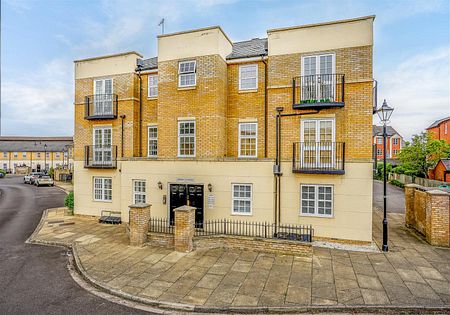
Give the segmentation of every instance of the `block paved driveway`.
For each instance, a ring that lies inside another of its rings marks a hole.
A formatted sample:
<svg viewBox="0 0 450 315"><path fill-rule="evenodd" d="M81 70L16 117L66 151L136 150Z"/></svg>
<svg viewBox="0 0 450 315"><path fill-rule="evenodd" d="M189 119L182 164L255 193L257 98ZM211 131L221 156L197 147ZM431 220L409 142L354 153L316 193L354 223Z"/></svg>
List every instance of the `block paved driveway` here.
<svg viewBox="0 0 450 315"><path fill-rule="evenodd" d="M297 257L245 251L220 249L200 250L186 254L155 247L138 248L129 246L123 226L99 225L94 218L64 217L53 213L47 220L73 222L73 225L45 224L36 239L69 243L75 242L81 263L89 275L107 287L150 299L209 306L296 305L326 305L341 304L350 305L373 304L450 306L450 250L430 246L403 227L403 214L389 214L390 226L390 253L365 253L315 247L313 257ZM381 211L374 210L374 237L381 240Z"/></svg>

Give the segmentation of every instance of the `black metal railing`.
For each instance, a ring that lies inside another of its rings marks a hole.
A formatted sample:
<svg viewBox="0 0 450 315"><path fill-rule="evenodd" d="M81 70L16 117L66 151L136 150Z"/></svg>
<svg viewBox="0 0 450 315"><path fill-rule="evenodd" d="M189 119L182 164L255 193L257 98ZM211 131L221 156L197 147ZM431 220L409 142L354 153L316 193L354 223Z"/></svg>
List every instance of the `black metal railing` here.
<svg viewBox="0 0 450 315"><path fill-rule="evenodd" d="M118 95L114 94L96 94L94 95L90 95L85 97L85 119L112 119L117 118L118 104Z"/></svg>
<svg viewBox="0 0 450 315"><path fill-rule="evenodd" d="M174 226L173 226L168 218L150 218L149 227L149 232L161 233L168 234L173 234L174 232Z"/></svg>
<svg viewBox="0 0 450 315"><path fill-rule="evenodd" d="M293 172L303 173L336 174L344 174L345 166L345 143L341 142L295 142L293 145L293 163L292 168Z"/></svg>
<svg viewBox="0 0 450 315"><path fill-rule="evenodd" d="M293 104L294 108L302 108L314 104L317 106L323 105L336 106L343 106L344 102L345 86L345 74L319 74L317 75L308 75L293 78Z"/></svg>
<svg viewBox="0 0 450 315"><path fill-rule="evenodd" d="M117 164L117 145L105 146L94 145L85 146L85 151L84 168L116 168Z"/></svg>
<svg viewBox="0 0 450 315"><path fill-rule="evenodd" d="M220 219L216 220L209 220L202 223L202 225L196 223L195 236L224 235L265 238L268 239L281 239L297 241L312 242L314 231L311 225L278 224L266 222L252 222L233 220Z"/></svg>

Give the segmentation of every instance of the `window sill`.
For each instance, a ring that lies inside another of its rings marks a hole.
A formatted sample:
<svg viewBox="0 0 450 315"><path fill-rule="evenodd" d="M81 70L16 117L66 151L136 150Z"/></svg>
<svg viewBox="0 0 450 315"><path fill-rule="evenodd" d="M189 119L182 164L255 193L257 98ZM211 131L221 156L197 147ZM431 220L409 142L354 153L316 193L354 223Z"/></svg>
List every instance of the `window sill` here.
<svg viewBox="0 0 450 315"><path fill-rule="evenodd" d="M239 90L238 93L241 94L250 93L254 93L258 92L258 89L250 89L246 90Z"/></svg>
<svg viewBox="0 0 450 315"><path fill-rule="evenodd" d="M150 96L152 97L147 97L147 100L157 100L158 98L158 96Z"/></svg>
<svg viewBox="0 0 450 315"><path fill-rule="evenodd" d="M231 216L251 216L254 214L250 213L231 213Z"/></svg>
<svg viewBox="0 0 450 315"><path fill-rule="evenodd" d="M178 87L178 89L179 91L192 90L196 89L197 86L188 86L186 87Z"/></svg>
<svg viewBox="0 0 450 315"><path fill-rule="evenodd" d="M98 200L95 199L92 201L96 202L111 203L112 203L112 200Z"/></svg>
<svg viewBox="0 0 450 315"><path fill-rule="evenodd" d="M299 216L302 217L310 217L319 218L332 219L335 217L332 215L328 215L312 214L306 214L300 213Z"/></svg>

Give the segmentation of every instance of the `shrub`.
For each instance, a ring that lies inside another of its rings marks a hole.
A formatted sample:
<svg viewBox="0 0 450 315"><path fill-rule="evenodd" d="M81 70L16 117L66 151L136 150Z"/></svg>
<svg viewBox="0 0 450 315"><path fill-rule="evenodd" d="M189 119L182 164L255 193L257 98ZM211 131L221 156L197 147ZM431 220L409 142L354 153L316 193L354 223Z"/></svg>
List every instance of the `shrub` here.
<svg viewBox="0 0 450 315"><path fill-rule="evenodd" d="M64 204L70 211L73 215L74 203L74 193L72 192L70 192L65 198Z"/></svg>
<svg viewBox="0 0 450 315"><path fill-rule="evenodd" d="M2 169L0 169L0 173L4 174L3 175L3 177L6 177L6 171Z"/></svg>
<svg viewBox="0 0 450 315"><path fill-rule="evenodd" d="M52 178L53 178L54 172L53 166L52 168L51 166L48 172L48 175Z"/></svg>
<svg viewBox="0 0 450 315"><path fill-rule="evenodd" d="M403 188L406 186L401 182L400 181L393 179L395 180L391 180L390 183L393 185L397 186L401 188Z"/></svg>

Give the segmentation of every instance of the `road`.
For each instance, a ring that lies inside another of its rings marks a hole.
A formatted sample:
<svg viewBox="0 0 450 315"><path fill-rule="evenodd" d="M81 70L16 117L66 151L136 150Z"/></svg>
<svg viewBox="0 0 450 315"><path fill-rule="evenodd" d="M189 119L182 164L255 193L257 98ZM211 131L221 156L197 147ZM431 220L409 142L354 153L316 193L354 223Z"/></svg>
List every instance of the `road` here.
<svg viewBox="0 0 450 315"><path fill-rule="evenodd" d="M66 255L67 251L63 248L25 244L25 240L31 235L38 223L44 210L48 208L62 206L65 194L59 188L47 187L38 187L22 184L22 177L8 177L0 180L0 314L127 314L149 314L144 312L113 303L89 293L77 285L71 277L67 269L68 259Z"/></svg>
<svg viewBox="0 0 450 315"><path fill-rule="evenodd" d="M392 184L387 184L387 211L394 213L405 213L405 209L404 190L396 186L390 185ZM383 181L373 180L373 205L377 206L383 209Z"/></svg>

